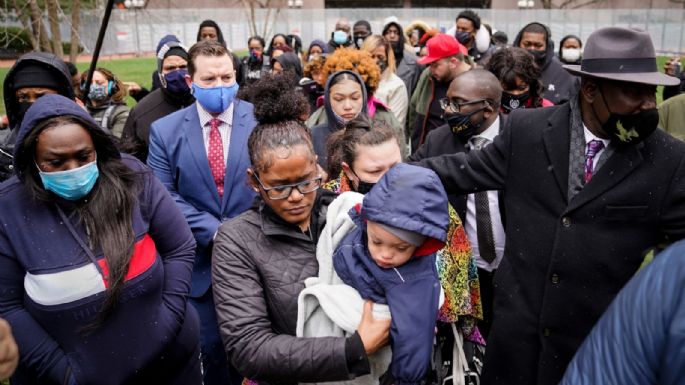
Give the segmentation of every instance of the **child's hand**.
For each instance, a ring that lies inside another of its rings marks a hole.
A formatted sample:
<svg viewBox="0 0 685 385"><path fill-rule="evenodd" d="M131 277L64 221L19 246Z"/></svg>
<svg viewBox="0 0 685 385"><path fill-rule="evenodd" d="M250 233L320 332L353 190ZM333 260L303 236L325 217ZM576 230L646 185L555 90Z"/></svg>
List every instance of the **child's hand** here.
<svg viewBox="0 0 685 385"><path fill-rule="evenodd" d="M362 341L367 355L370 355L374 353L384 346L388 344L389 340L389 332L391 321L390 319L375 319L373 315L373 301L367 300L364 305L361 323L360 323L357 331Z"/></svg>
<svg viewBox="0 0 685 385"><path fill-rule="evenodd" d="M19 358L18 349L16 344L13 338L9 324L4 320L0 318L0 381L11 376L17 366Z"/></svg>

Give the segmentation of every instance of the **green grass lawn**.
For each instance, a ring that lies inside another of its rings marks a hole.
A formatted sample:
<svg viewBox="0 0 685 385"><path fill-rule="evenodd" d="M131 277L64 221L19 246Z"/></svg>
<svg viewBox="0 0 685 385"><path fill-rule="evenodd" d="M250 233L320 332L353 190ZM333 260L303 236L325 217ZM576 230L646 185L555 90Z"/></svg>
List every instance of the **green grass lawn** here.
<svg viewBox="0 0 685 385"><path fill-rule="evenodd" d="M99 62L99 67L104 67L112 71L121 81L133 81L149 89L151 85L152 77L152 73L156 68L156 58L134 58L132 59L104 60ZM667 57L658 57L658 69L662 69ZM9 69L7 68L0 68L0 79L4 79ZM89 67L88 63L78 63L77 66L81 72ZM659 87L657 94L657 102L660 103L662 99L661 87ZM127 104L131 106L135 105L135 102L130 96L127 100ZM4 115L5 111L4 102L0 106L0 115ZM3 81L0 85L0 94L2 94L3 86ZM235 52L241 57L246 52Z"/></svg>

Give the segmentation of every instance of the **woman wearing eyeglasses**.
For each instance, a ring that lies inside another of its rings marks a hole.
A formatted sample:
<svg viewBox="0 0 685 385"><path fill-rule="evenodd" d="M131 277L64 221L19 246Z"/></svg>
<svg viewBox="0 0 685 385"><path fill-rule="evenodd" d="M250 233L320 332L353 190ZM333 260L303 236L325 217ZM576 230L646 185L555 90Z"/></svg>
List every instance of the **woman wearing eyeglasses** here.
<svg viewBox="0 0 685 385"><path fill-rule="evenodd" d="M252 208L236 218L223 224L215 237L212 270L215 303L219 326L229 359L243 376L259 382L277 381L281 383L316 382L348 380L370 372L367 356L387 343L389 320L375 320L367 310L356 334L346 337L295 338L297 315L297 299L306 278L318 275L318 265L315 254L318 237L325 224L325 211L336 195L320 188L323 176L318 166L309 130L298 119L308 108L306 99L291 87L286 78L267 76L253 85L251 91L255 105L254 115L260 123L251 134L248 145L252 168L248 170L249 184L259 194Z"/></svg>

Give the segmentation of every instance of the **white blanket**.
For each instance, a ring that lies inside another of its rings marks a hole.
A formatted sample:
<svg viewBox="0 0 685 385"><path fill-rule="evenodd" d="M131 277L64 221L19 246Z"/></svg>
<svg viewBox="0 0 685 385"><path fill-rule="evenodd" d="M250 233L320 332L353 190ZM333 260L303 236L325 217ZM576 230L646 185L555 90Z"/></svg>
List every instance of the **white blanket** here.
<svg viewBox="0 0 685 385"><path fill-rule="evenodd" d="M326 224L319 238L316 255L319 265L319 273L317 277L310 277L305 280L305 288L298 297L298 315L296 331L298 337L349 336L355 332L361 320L364 301L355 289L343 283L334 270L332 259L336 246L355 226L348 214L355 205L362 203L363 195L355 192L347 192L342 194L329 205ZM391 349L387 345L369 358L371 373L353 380L328 384L378 385L378 378L386 372L391 360ZM373 304L373 314L375 318L384 319L390 318L390 312L387 305Z"/></svg>

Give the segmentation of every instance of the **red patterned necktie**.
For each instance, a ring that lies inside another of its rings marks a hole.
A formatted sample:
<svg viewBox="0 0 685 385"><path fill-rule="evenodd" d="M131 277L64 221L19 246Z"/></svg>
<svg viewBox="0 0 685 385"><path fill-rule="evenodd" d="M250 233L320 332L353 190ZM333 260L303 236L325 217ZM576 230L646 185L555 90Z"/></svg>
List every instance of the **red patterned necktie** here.
<svg viewBox="0 0 685 385"><path fill-rule="evenodd" d="M224 188L225 166L223 151L223 147L221 135L218 127L222 122L218 119L215 118L210 121L209 145L208 150L208 160L212 176L216 185L219 196L223 197Z"/></svg>

